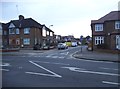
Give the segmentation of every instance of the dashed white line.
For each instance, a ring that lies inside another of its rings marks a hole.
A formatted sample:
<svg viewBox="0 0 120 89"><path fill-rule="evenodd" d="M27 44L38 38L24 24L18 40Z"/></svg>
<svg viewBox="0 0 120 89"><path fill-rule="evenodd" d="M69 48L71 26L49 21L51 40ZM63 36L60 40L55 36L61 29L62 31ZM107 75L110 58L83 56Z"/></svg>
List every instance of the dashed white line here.
<svg viewBox="0 0 120 89"><path fill-rule="evenodd" d="M0 69L0 70L5 71L10 71L7 69Z"/></svg>
<svg viewBox="0 0 120 89"><path fill-rule="evenodd" d="M115 85L120 85L120 83L110 82L106 81L102 81L102 83Z"/></svg>
<svg viewBox="0 0 120 89"><path fill-rule="evenodd" d="M52 57L50 56L45 56L48 57Z"/></svg>
<svg viewBox="0 0 120 89"><path fill-rule="evenodd" d="M52 58L58 58L58 56L52 56Z"/></svg>
<svg viewBox="0 0 120 89"><path fill-rule="evenodd" d="M53 64L64 65L69 65L71 64L59 63L51 62L39 61L33 61L36 62L45 63L49 64Z"/></svg>
<svg viewBox="0 0 120 89"><path fill-rule="evenodd" d="M114 70L118 71L118 69L110 68L100 67L100 69L110 70Z"/></svg>
<svg viewBox="0 0 120 89"><path fill-rule="evenodd" d="M63 57L59 57L57 58L64 59L64 57Z"/></svg>

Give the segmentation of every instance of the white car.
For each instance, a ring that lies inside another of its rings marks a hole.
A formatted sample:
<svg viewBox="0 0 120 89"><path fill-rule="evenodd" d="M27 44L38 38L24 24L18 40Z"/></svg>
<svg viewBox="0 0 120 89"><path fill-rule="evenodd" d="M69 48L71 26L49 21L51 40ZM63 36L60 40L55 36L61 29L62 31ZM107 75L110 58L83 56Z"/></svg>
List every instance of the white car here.
<svg viewBox="0 0 120 89"><path fill-rule="evenodd" d="M67 49L69 47L65 44L67 43L59 43L58 45L58 49Z"/></svg>
<svg viewBox="0 0 120 89"><path fill-rule="evenodd" d="M76 47L77 46L77 42L72 42L72 47Z"/></svg>

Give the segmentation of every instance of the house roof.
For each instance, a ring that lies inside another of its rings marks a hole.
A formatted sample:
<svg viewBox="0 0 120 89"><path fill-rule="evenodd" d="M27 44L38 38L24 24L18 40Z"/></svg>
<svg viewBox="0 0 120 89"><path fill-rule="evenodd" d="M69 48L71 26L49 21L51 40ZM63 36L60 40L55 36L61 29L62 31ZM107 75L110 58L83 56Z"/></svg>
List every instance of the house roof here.
<svg viewBox="0 0 120 89"><path fill-rule="evenodd" d="M28 19L18 20L12 20L9 22L14 24L16 28L25 28L29 27L42 28L42 25L31 18L26 18Z"/></svg>
<svg viewBox="0 0 120 89"><path fill-rule="evenodd" d="M120 20L120 11L113 11L111 12L97 20L92 20L91 22L92 24L97 23L104 23L106 21L116 20Z"/></svg>
<svg viewBox="0 0 120 89"><path fill-rule="evenodd" d="M47 29L46 30L54 33L55 32L50 29L51 28L46 27L48 26L42 25L43 28L43 26Z"/></svg>
<svg viewBox="0 0 120 89"><path fill-rule="evenodd" d="M2 23L2 28L4 29L8 29L9 23L4 24L6 23Z"/></svg>

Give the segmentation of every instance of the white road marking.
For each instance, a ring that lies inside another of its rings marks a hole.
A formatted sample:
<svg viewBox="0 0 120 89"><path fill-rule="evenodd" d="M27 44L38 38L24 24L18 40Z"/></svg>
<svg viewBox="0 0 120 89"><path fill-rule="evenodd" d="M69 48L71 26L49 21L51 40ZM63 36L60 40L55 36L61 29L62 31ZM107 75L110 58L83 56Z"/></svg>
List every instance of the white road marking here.
<svg viewBox="0 0 120 89"><path fill-rule="evenodd" d="M114 70L118 71L118 69L110 68L100 67L100 69L110 70Z"/></svg>
<svg viewBox="0 0 120 89"><path fill-rule="evenodd" d="M63 77L59 75L45 68L41 66L36 63L32 62L34 61L28 61L38 67L44 69L42 70L46 70L46 71L51 73L51 74L47 74L39 73L27 72L24 73L33 74L46 76L58 77L60 78ZM54 75L51 75L52 73Z"/></svg>
<svg viewBox="0 0 120 89"><path fill-rule="evenodd" d="M70 53L68 52L62 52L64 53L59 53L63 55L68 55Z"/></svg>
<svg viewBox="0 0 120 89"><path fill-rule="evenodd" d="M52 56L52 58L58 58L58 56Z"/></svg>
<svg viewBox="0 0 120 89"><path fill-rule="evenodd" d="M77 68L67 67L63 67L61 68L66 68L72 71L84 73L88 73L93 74L103 75L116 76L120 76L119 74L109 73L101 72L91 71L83 70L79 70L82 68ZM76 71L76 69L77 69L77 70Z"/></svg>
<svg viewBox="0 0 120 89"><path fill-rule="evenodd" d="M10 66L10 64L8 63L4 63L0 64L0 66Z"/></svg>
<svg viewBox="0 0 120 89"><path fill-rule="evenodd" d="M66 68L70 70L79 70L77 71L82 70L87 70L83 68L71 67L60 67L62 68Z"/></svg>
<svg viewBox="0 0 120 89"><path fill-rule="evenodd" d="M110 82L106 81L102 81L102 83L115 85L120 85L120 83Z"/></svg>
<svg viewBox="0 0 120 89"><path fill-rule="evenodd" d="M45 57L52 57L48 55L48 56Z"/></svg>
<svg viewBox="0 0 120 89"><path fill-rule="evenodd" d="M63 57L59 57L57 58L64 59L64 57Z"/></svg>
<svg viewBox="0 0 120 89"><path fill-rule="evenodd" d="M58 77L62 77L60 76L53 75L40 73L31 72L27 72L25 73L30 74L41 75L45 76Z"/></svg>
<svg viewBox="0 0 120 89"><path fill-rule="evenodd" d="M64 65L71 65L69 64L59 63L51 62L39 61L33 61L36 62L45 63L49 64L53 64Z"/></svg>
<svg viewBox="0 0 120 89"><path fill-rule="evenodd" d="M5 71L10 71L7 69L0 69L0 70Z"/></svg>

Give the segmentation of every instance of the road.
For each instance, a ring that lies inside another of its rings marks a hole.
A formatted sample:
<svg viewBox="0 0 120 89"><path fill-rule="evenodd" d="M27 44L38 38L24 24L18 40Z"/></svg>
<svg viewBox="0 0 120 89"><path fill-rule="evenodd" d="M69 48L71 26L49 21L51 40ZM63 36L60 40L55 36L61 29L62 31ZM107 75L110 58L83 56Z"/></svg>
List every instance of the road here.
<svg viewBox="0 0 120 89"><path fill-rule="evenodd" d="M77 59L72 57L72 54L81 49L79 48L81 47L71 47L71 48L64 50L58 50L56 49L43 52L35 51L30 51L26 53L20 53L20 55L4 56L3 55L3 60L2 69L0 69L2 72L3 77L2 82L3 87L116 87L120 84L118 82L118 78L120 75L118 73L118 63L109 62L95 61L90 61L81 59Z"/></svg>

